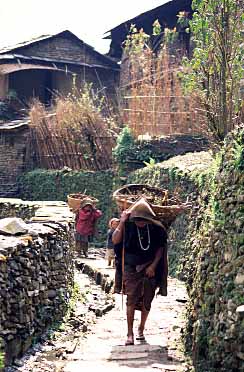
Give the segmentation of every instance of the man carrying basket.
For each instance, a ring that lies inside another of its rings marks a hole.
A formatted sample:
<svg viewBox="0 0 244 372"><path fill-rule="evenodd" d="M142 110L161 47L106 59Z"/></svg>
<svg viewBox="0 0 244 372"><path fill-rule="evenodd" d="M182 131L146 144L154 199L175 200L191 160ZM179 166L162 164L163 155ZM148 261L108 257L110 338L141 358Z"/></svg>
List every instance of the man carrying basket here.
<svg viewBox="0 0 244 372"><path fill-rule="evenodd" d="M141 198L130 208L122 212L119 225L115 230L112 237L113 243L123 251L122 257L123 279L123 293L127 295L127 326L128 330L125 345L134 345L134 336L133 327L135 310L141 311L141 318L136 339L141 341L145 340L144 332L145 324L149 314L156 289L159 288L158 294L167 295L167 277L168 273L167 252L167 234L165 229L161 222L156 219L156 216L152 209L145 199Z"/></svg>

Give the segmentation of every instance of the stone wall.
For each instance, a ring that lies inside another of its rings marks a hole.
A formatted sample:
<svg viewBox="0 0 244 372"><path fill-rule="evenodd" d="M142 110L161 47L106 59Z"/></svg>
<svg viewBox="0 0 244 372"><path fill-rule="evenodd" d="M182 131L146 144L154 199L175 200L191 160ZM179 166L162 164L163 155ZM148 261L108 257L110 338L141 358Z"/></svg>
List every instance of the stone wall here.
<svg viewBox="0 0 244 372"><path fill-rule="evenodd" d="M209 144L207 139L198 135L168 135L170 136L165 136L159 139L155 139L138 141L137 140L135 146L131 150L127 151L125 160L126 166L126 173L145 167L144 161L149 161L150 156L157 162L161 162L175 156L179 155L183 155L190 152L195 152L208 151L209 147Z"/></svg>
<svg viewBox="0 0 244 372"><path fill-rule="evenodd" d="M243 290L244 280L244 175L244 130L240 129L229 135L221 152L215 160L215 169L209 173L202 186L202 190L199 200L199 209L191 229L188 234L186 241L186 249L190 253L184 267L187 274L187 284L190 301L188 309L188 322L186 332L186 343L191 346L196 366L196 371L202 370L203 366L209 371L218 371L244 372L244 294Z"/></svg>
<svg viewBox="0 0 244 372"><path fill-rule="evenodd" d="M169 250L170 266L173 275L178 274L180 278L186 281L189 296L187 325L184 336L187 349L192 353L196 372L204 371L213 372L244 372L244 294L243 290L244 280L244 165L244 129L241 128L229 135L222 150L214 158L211 163L206 163L207 167L203 168L204 154L199 152L199 158L193 161L197 153L180 156L170 159L157 166L147 167L130 175L129 182L147 183L164 188L177 191L184 201L188 194L192 206L188 213L176 219L175 223L171 226Z"/></svg>
<svg viewBox="0 0 244 372"><path fill-rule="evenodd" d="M9 197L16 196L18 192L18 188L17 179L19 175L23 172L25 165L26 141L27 143L28 129L24 126L18 129L7 130L3 130L0 126L0 197Z"/></svg>
<svg viewBox="0 0 244 372"><path fill-rule="evenodd" d="M38 336L52 323L61 319L67 309L69 299L73 282L72 241L72 233L69 229L69 224L64 222L48 222L44 223L32 223L28 224L30 230L27 235L15 236L0 235L0 306L1 310L0 315L0 338L4 339L5 351L5 364L8 365L18 356L24 353Z"/></svg>
<svg viewBox="0 0 244 372"><path fill-rule="evenodd" d="M38 207L38 203L36 202L32 202L24 201L20 199L0 198L0 218L15 217L22 218L23 220L27 220L34 216L35 212Z"/></svg>

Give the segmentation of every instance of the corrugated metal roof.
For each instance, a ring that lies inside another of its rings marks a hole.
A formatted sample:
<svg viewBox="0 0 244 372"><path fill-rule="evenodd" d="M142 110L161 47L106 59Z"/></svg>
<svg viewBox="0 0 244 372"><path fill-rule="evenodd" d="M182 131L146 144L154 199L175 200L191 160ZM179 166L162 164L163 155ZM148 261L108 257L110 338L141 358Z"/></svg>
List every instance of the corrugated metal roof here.
<svg viewBox="0 0 244 372"><path fill-rule="evenodd" d="M12 61L17 60L18 64L21 65L23 60L24 61L28 61L23 63L23 66L29 62L33 62L33 66L35 66L34 63L37 62L39 63L39 66L43 66L43 68L47 67L49 65L45 64L41 65L40 63L46 63L51 64L54 65L49 67L57 70L64 71L64 69L60 67L58 68L55 64L64 65L62 64L68 65L79 66L91 68L97 68L106 69L119 70L120 68L119 64L114 63L114 66L94 64L88 64L83 62L79 62L67 60L48 58L31 56L27 56L19 54L12 54L6 53L8 54L0 54L0 66L3 64L1 61L10 61L12 64ZM65 71L69 72L67 68L67 66L66 65L65 70Z"/></svg>
<svg viewBox="0 0 244 372"><path fill-rule="evenodd" d="M12 63L10 64L0 64L0 74L4 75L18 71L29 69L44 69L55 70L64 71L61 69L56 68L58 67L45 66L41 65L24 63L25 64L19 63Z"/></svg>
<svg viewBox="0 0 244 372"><path fill-rule="evenodd" d="M15 120L10 122L0 123L0 131L7 131L17 129L24 127L28 127L30 121L27 119L23 120Z"/></svg>

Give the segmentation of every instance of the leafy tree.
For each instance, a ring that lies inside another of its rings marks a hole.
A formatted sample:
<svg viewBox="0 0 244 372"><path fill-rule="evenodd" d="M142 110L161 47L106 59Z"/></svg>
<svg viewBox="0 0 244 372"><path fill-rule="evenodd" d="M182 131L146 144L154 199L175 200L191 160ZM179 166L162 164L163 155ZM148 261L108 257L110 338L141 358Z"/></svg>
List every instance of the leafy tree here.
<svg viewBox="0 0 244 372"><path fill-rule="evenodd" d="M238 121L240 116L242 101L240 94L240 90L241 81L244 75L243 68L244 46L243 40L244 20L244 0L193 0L192 5L195 11L190 26L194 46L193 55L191 59L186 58L185 63L186 68L182 76L186 89L195 95L200 102L200 105L206 115L207 121L207 127L214 139L216 143L221 144L227 133L231 130Z"/></svg>

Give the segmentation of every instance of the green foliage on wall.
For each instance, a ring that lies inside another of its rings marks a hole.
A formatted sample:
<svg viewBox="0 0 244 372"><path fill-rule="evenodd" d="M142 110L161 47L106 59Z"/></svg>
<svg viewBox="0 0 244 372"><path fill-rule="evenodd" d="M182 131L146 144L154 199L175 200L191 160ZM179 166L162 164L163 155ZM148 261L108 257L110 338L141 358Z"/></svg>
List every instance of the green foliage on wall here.
<svg viewBox="0 0 244 372"><path fill-rule="evenodd" d="M135 170L133 169L141 168L148 164L153 165L158 162L164 160L168 159L169 155L158 151L154 148L150 140L137 140L134 138L130 128L124 127L118 137L116 146L113 150L113 157L118 167L118 172L120 176L124 176L128 174L128 172Z"/></svg>
<svg viewBox="0 0 244 372"><path fill-rule="evenodd" d="M116 161L121 165L125 163L127 157L134 148L135 146L135 140L129 127L124 127L118 137L116 146L113 150L113 155Z"/></svg>
<svg viewBox="0 0 244 372"><path fill-rule="evenodd" d="M157 186L178 192L184 201L188 195L193 206L189 213L178 217L172 226L169 235L169 267L171 275L178 274L179 278L186 280L188 292L190 299L188 305L188 318L185 336L186 344L194 354L196 371L243 371L243 338L244 330L243 313L237 314L235 309L244 304L243 288L244 238L243 230L244 226L244 175L243 171L244 149L244 128L238 128L226 138L223 148L216 154L211 166L204 171L182 172L178 167L164 168L158 165L143 168L129 175L128 183L144 183Z"/></svg>
<svg viewBox="0 0 244 372"><path fill-rule="evenodd" d="M186 249L192 252L188 257L185 269L188 273L187 286L190 297L186 338L188 346L195 351L196 371L201 371L202 366L208 370L215 371L224 370L239 371L242 363L241 358L243 340L244 324L241 318L236 313L236 309L244 303L242 270L244 261L244 252L243 248L244 238L243 230L244 226L244 176L242 166L244 147L244 128L238 128L227 136L223 147L216 157L212 167L206 172L204 187L199 198L199 221L189 232L186 242Z"/></svg>
<svg viewBox="0 0 244 372"><path fill-rule="evenodd" d="M72 193L82 192L94 197L99 200L97 207L102 210L103 214L102 218L99 220L98 229L101 232L99 240L105 240L108 221L115 212L115 207L111 200L111 196L114 186L114 173L110 170L96 172L88 171L72 171L68 169L58 170L53 170L37 169L33 171L23 174L19 179L20 197L25 200L58 200L67 201L67 196Z"/></svg>
<svg viewBox="0 0 244 372"><path fill-rule="evenodd" d="M4 352L2 351L3 347L3 342L1 338L0 339L0 371L3 371L4 365Z"/></svg>
<svg viewBox="0 0 244 372"><path fill-rule="evenodd" d="M0 353L0 372L4 367L4 357L2 353Z"/></svg>

